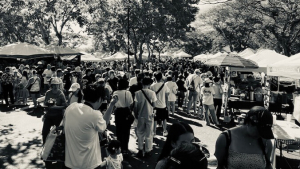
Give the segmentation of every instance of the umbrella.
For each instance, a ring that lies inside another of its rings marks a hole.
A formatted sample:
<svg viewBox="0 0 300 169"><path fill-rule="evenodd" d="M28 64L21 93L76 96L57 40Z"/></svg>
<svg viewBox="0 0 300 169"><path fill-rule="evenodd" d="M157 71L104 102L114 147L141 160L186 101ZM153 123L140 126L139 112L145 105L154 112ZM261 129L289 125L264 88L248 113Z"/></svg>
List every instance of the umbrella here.
<svg viewBox="0 0 300 169"><path fill-rule="evenodd" d="M17 43L13 44L7 45L0 49L0 57L3 58L15 58L28 59L32 59L42 57L52 57L56 54L55 53L45 49L41 48L37 46L26 43Z"/></svg>
<svg viewBox="0 0 300 169"><path fill-rule="evenodd" d="M253 61L246 59L243 58L237 55L229 54L223 54L223 55L210 59L206 62L205 63L206 65L217 66L224 66L235 67L252 68L258 68L257 64Z"/></svg>
<svg viewBox="0 0 300 169"><path fill-rule="evenodd" d="M53 52L57 55L63 56L72 55L83 55L83 54L77 51L70 48L64 48L57 46L51 46L46 49L48 49Z"/></svg>

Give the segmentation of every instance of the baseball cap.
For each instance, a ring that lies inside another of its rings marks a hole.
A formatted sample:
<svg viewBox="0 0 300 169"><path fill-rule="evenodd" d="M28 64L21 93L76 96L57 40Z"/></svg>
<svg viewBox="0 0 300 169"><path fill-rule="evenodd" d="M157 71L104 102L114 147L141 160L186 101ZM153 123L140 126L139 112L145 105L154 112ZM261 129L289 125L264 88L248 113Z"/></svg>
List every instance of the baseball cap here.
<svg viewBox="0 0 300 169"><path fill-rule="evenodd" d="M96 81L99 82L104 82L106 80L104 78L100 78Z"/></svg>
<svg viewBox="0 0 300 169"><path fill-rule="evenodd" d="M37 64L43 64L40 60Z"/></svg>
<svg viewBox="0 0 300 169"><path fill-rule="evenodd" d="M205 78L204 82L205 80L205 83L212 83L212 80L208 79L210 78Z"/></svg>
<svg viewBox="0 0 300 169"><path fill-rule="evenodd" d="M80 89L80 84L76 83L73 83L70 88L69 91L77 91L75 90Z"/></svg>
<svg viewBox="0 0 300 169"><path fill-rule="evenodd" d="M195 73L200 73L202 72L198 69L195 69L194 73L197 74Z"/></svg>
<svg viewBox="0 0 300 169"><path fill-rule="evenodd" d="M54 84L61 84L60 80L56 77L53 77L49 80L51 85Z"/></svg>
<svg viewBox="0 0 300 169"><path fill-rule="evenodd" d="M262 138L267 139L274 139L274 135L271 128L273 123L273 117L270 111L269 111L263 107L259 106L255 106L251 108L247 114L245 120L245 122L250 121L253 125L257 126L259 134Z"/></svg>

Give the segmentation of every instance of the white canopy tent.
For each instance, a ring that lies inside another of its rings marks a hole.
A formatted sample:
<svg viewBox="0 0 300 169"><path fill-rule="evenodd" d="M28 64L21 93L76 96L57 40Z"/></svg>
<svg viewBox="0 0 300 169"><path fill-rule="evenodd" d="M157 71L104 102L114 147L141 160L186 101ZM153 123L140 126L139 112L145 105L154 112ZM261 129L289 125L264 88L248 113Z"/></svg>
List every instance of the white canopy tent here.
<svg viewBox="0 0 300 169"><path fill-rule="evenodd" d="M272 64L268 65L267 72L268 75L271 76L279 76L291 78L295 79L299 79L300 77L300 53L297 54L292 56L291 57L279 62Z"/></svg>
<svg viewBox="0 0 300 169"><path fill-rule="evenodd" d="M100 62L103 60L98 58L97 58L93 55L83 52L81 52L81 53L85 54L81 56L81 61L90 62Z"/></svg>
<svg viewBox="0 0 300 169"><path fill-rule="evenodd" d="M128 58L129 57L125 54L121 52L118 52L116 53L111 56L103 58L104 61L121 60L124 60Z"/></svg>
<svg viewBox="0 0 300 169"><path fill-rule="evenodd" d="M248 48L239 53L237 54L243 58L246 58L247 57L255 54L255 50L251 49L252 48Z"/></svg>
<svg viewBox="0 0 300 169"><path fill-rule="evenodd" d="M253 55L245 57L243 58L251 60L257 63L259 67L260 68L254 69L247 69L235 68L231 70L235 71L252 72L267 72L267 68L269 64L271 64L282 61L283 60L287 59L287 57L283 55L279 54L272 50L264 49L260 49L262 50L257 51L257 53Z"/></svg>

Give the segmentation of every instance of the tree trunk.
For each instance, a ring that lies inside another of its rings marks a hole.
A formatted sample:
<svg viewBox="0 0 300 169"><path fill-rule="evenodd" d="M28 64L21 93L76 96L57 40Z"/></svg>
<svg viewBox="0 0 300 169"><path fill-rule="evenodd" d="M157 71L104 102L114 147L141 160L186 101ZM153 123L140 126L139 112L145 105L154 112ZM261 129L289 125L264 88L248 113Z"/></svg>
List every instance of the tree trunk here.
<svg viewBox="0 0 300 169"><path fill-rule="evenodd" d="M56 33L56 35L59 41L58 44L58 46L61 46L62 44L62 38L63 38L61 34L60 33Z"/></svg>
<svg viewBox="0 0 300 169"><path fill-rule="evenodd" d="M142 49L143 44L144 43L140 42L139 47L139 60L137 60L137 66L140 70L142 68L140 67L142 62L142 58L143 48Z"/></svg>

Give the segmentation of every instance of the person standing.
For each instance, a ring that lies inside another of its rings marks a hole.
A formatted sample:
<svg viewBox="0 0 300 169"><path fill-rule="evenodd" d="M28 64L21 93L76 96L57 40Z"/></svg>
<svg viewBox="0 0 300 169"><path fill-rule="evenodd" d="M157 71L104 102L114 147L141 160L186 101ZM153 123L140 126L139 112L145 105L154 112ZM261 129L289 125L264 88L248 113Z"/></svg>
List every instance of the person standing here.
<svg viewBox="0 0 300 169"><path fill-rule="evenodd" d="M136 92L135 95L135 103L134 108L135 118L138 120L137 125L137 132L136 132L138 139L138 147L139 151L137 155L139 157L143 157L144 147L144 140L145 142L145 156L151 156L152 147L153 139L153 130L154 120L153 107L153 103L157 101L156 95L155 92L149 89L151 84L153 83L153 80L149 78L144 78L142 83L143 85L143 89Z"/></svg>
<svg viewBox="0 0 300 169"><path fill-rule="evenodd" d="M175 106L176 96L178 88L177 84L176 83L171 80L173 80L172 76L168 76L167 79L166 87L167 85L170 90L170 92L168 96L168 110L172 112L172 115L174 115L175 111ZM172 110L171 108L172 106Z"/></svg>
<svg viewBox="0 0 300 169"><path fill-rule="evenodd" d="M108 77L109 77L107 81L110 87L112 88L113 92L115 92L116 91L118 87L117 86L119 80L116 76L115 78L115 72L112 70L111 69L108 73Z"/></svg>
<svg viewBox="0 0 300 169"><path fill-rule="evenodd" d="M118 96L118 101L115 105L116 109L115 110L115 115L116 133L117 139L121 142L121 146L122 152L124 156L128 155L129 152L128 147L130 135L130 131L131 125L134 120L134 118L131 111L131 107L133 103L133 101L131 93L127 90L129 82L128 81L124 79L120 79L118 83L118 90L112 94Z"/></svg>
<svg viewBox="0 0 300 169"><path fill-rule="evenodd" d="M65 117L63 123L65 134L66 141L65 164L64 168L67 169L71 168L82 169L99 169L102 162L101 153L98 134L104 132L110 120L113 109L119 98L115 97L114 96L107 110L104 115L98 110L103 101L104 95L104 88L96 85L96 84L89 85L83 90L85 103L74 103L67 107L65 113Z"/></svg>
<svg viewBox="0 0 300 169"><path fill-rule="evenodd" d="M14 104L13 86L13 77L10 73L10 69L11 68L7 67L6 66L5 71L1 77L2 87L2 89L4 96L5 101L7 106L9 107L8 96L10 97L11 104Z"/></svg>
<svg viewBox="0 0 300 169"><path fill-rule="evenodd" d="M216 112L218 122L219 121L220 121L221 112L222 102L223 90L221 84L221 79L217 77L215 77L214 80L213 88L215 92L214 99L214 105Z"/></svg>
<svg viewBox="0 0 300 169"><path fill-rule="evenodd" d="M26 86L28 82L28 78L27 73L28 72L24 71L23 70L22 77L19 84L18 83L19 91L19 97L23 99L23 105L27 105L27 99L29 95L29 93L26 87L25 89L25 85Z"/></svg>
<svg viewBox="0 0 300 169"><path fill-rule="evenodd" d="M200 77L201 71L198 69L197 68L194 72L194 74L189 75L186 80L189 92L188 97L187 113L189 116L190 112L189 112L192 105L193 103L194 107L194 112L196 115L196 109L198 97L198 93L200 92L199 88L200 88L202 81Z"/></svg>
<svg viewBox="0 0 300 169"><path fill-rule="evenodd" d="M163 122L163 136L167 136L168 135L167 128L167 121L169 118L169 116L167 108L168 97L170 90L167 86L163 83L162 74L161 72L156 72L154 75L157 83L152 84L149 88L155 92L157 97L157 101L154 103L155 111L156 109L156 114L154 118L154 126L153 130L154 132L154 136L156 133L156 129L158 121L159 123Z"/></svg>
<svg viewBox="0 0 300 169"><path fill-rule="evenodd" d="M187 92L187 88L184 81L184 77L183 75L179 75L179 77L177 81L176 82L176 83L178 87L178 107L182 108L185 97L185 92Z"/></svg>
<svg viewBox="0 0 300 169"><path fill-rule="evenodd" d="M140 69L136 69L135 72L135 77L130 78L129 85L130 88L131 86L138 83L137 78L138 74L140 73Z"/></svg>
<svg viewBox="0 0 300 169"><path fill-rule="evenodd" d="M213 97L215 93L214 88L210 86L212 82L211 80L207 78L205 81L205 86L201 88L201 97L203 105L204 113L205 113L206 123L207 126L210 126L210 121L208 111L208 109L214 121L214 123L217 127L218 126L220 125L217 119L215 112L214 102Z"/></svg>
<svg viewBox="0 0 300 169"><path fill-rule="evenodd" d="M37 106L37 100L40 96L41 84L41 79L38 77L37 72L38 71L34 70L32 71L33 75L28 81L27 85L25 86L26 90L28 86L32 84L31 89L30 87L29 92L32 98L34 104L34 108L38 107Z"/></svg>
<svg viewBox="0 0 300 169"><path fill-rule="evenodd" d="M47 66L47 70L46 68L42 74L43 78L44 76L44 91L42 92L46 93L46 91L48 91L50 86L49 85L49 81L52 76L51 66L49 63Z"/></svg>

